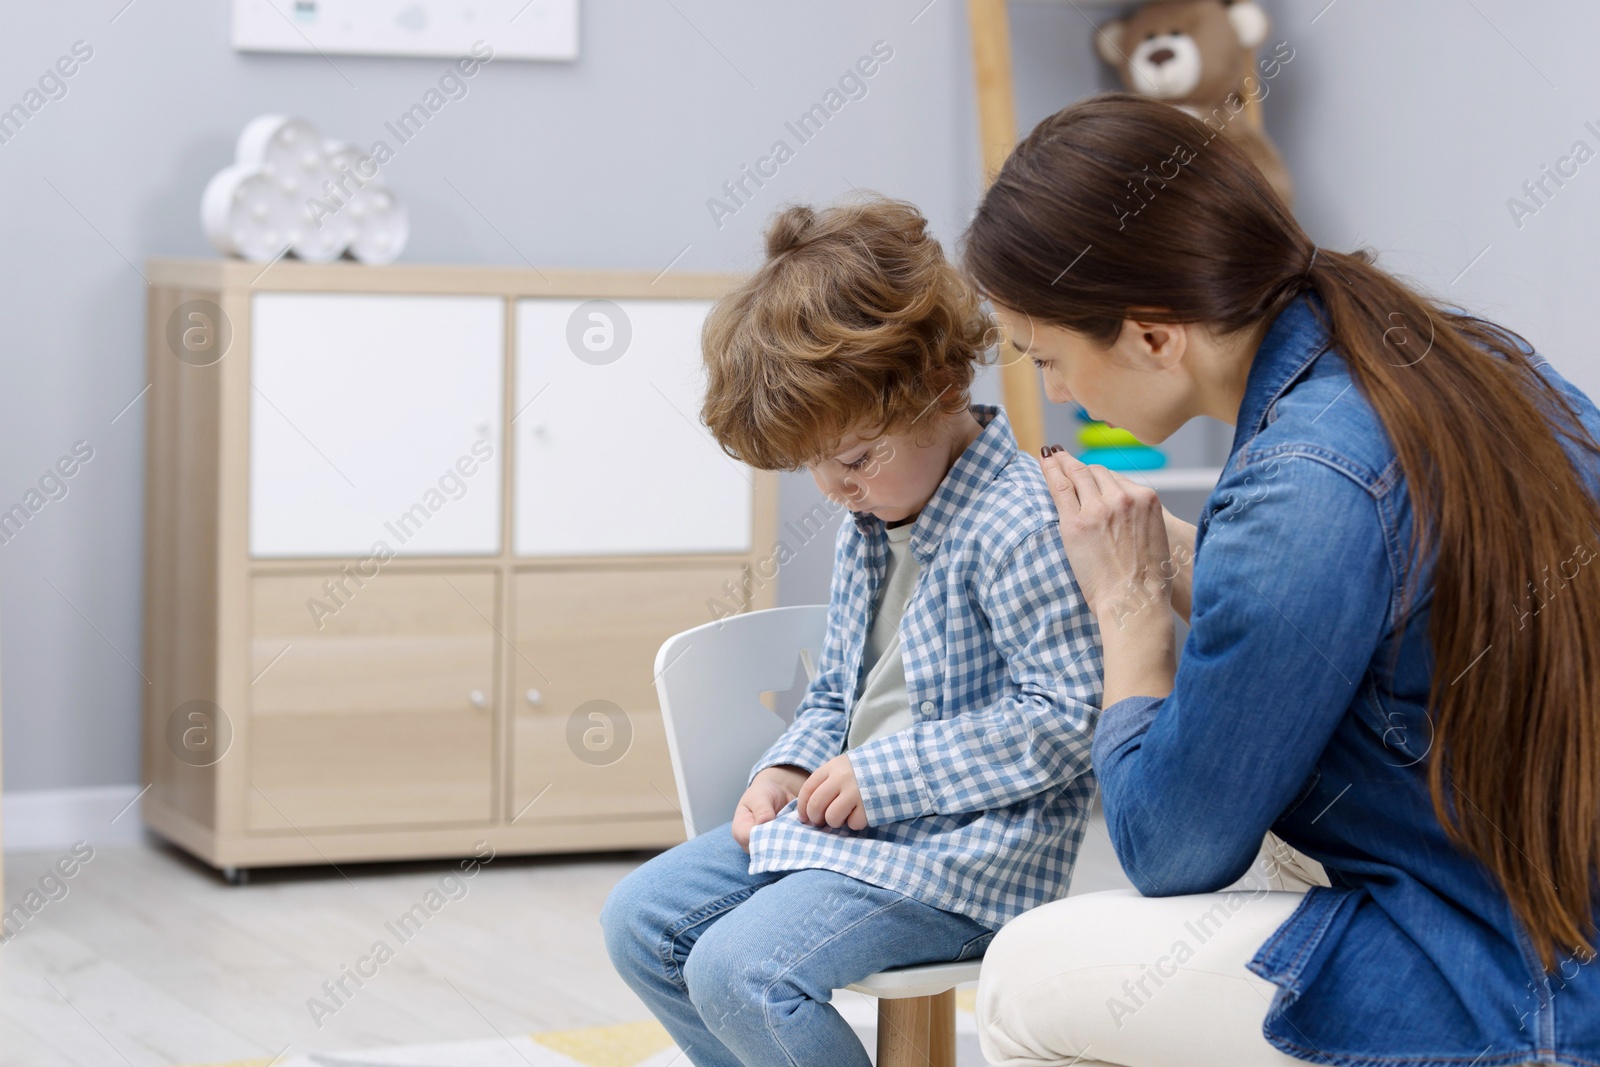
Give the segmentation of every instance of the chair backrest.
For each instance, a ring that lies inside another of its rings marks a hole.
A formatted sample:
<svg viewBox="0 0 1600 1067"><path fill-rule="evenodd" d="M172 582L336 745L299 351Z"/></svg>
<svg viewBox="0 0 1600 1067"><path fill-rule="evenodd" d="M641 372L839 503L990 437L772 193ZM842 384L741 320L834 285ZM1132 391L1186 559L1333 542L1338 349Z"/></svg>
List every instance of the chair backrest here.
<svg viewBox="0 0 1600 1067"><path fill-rule="evenodd" d="M660 645L655 662L655 681L687 836L691 838L731 819L753 764L786 728L783 720L761 703L762 692L783 692L795 687L802 661L810 679L825 636L827 604L775 608L737 614L678 633Z"/></svg>

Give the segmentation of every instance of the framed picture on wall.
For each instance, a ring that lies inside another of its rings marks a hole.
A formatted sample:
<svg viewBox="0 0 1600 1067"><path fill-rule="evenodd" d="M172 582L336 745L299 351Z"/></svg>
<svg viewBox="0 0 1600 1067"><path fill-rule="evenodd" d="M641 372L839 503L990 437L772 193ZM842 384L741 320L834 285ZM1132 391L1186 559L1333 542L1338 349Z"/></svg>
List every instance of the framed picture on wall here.
<svg viewBox="0 0 1600 1067"><path fill-rule="evenodd" d="M578 0L232 0L232 46L239 51L305 53L333 53L399 56L459 56L469 54L476 42L488 42L497 59L572 60L578 56Z"/></svg>

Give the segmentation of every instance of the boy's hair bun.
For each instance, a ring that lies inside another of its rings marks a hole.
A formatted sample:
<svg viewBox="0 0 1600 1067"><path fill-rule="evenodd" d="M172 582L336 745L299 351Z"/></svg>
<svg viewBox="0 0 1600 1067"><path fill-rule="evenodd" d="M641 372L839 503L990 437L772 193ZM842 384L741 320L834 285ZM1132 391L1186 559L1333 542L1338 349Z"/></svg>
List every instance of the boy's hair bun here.
<svg viewBox="0 0 1600 1067"><path fill-rule="evenodd" d="M770 258L801 247L812 233L818 223L818 215L811 207L803 205L790 206L777 214L769 226L765 235L766 253Z"/></svg>

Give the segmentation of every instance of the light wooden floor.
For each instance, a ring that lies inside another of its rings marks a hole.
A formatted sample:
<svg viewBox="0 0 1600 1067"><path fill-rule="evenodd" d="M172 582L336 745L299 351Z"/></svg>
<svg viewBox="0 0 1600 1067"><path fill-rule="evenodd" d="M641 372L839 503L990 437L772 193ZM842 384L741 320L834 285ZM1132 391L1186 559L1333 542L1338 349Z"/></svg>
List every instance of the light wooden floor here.
<svg viewBox="0 0 1600 1067"><path fill-rule="evenodd" d="M248 886L231 887L183 853L152 840L146 847L100 849L68 885L68 895L42 909L17 936L0 946L0 1064L4 1067L153 1067L275 1056L283 1049L333 1051L605 1025L649 1018L649 1013L613 971L603 947L598 915L608 891L650 852L571 857L501 857L488 864L404 944L386 927L457 867L445 862L286 869L256 873ZM306 1005L381 938L398 950L320 1029ZM1087 833L1072 892L1127 886L1098 820ZM12 853L6 857L7 901L16 902L55 862L55 854Z"/></svg>

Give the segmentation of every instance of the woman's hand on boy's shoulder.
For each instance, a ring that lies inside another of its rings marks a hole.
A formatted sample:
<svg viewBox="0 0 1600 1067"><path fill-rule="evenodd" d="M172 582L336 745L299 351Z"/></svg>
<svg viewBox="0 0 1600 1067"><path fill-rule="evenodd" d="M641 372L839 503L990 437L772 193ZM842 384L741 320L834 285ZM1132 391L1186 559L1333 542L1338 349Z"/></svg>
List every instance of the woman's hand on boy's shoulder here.
<svg viewBox="0 0 1600 1067"><path fill-rule="evenodd" d="M1047 445L1040 463L1058 512L1058 528L1072 572L1087 605L1102 623L1120 620L1152 604L1160 604L1164 611L1148 617L1166 620L1176 570L1182 567L1169 546L1166 512L1155 491L1099 464L1085 464L1059 446Z"/></svg>
<svg viewBox="0 0 1600 1067"><path fill-rule="evenodd" d="M865 809L852 764L847 754L840 754L827 761L809 776L799 791L797 813L801 821L818 826L825 824L832 827L848 826L851 830L862 830L868 826Z"/></svg>
<svg viewBox="0 0 1600 1067"><path fill-rule="evenodd" d="M741 847L748 852L750 831L757 825L772 820L787 803L797 795L808 778L808 773L801 767L791 764L780 764L765 768L757 773L738 803L732 823L731 833Z"/></svg>

